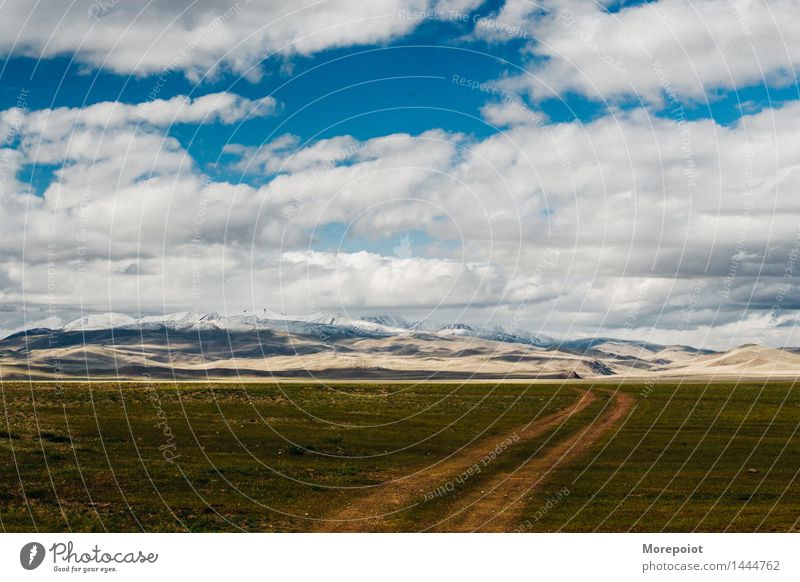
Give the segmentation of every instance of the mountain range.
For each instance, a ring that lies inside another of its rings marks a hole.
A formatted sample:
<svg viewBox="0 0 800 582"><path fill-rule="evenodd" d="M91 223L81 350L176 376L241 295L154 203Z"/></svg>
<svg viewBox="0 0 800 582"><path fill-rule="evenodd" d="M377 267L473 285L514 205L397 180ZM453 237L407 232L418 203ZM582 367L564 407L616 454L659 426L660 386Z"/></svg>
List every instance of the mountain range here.
<svg viewBox="0 0 800 582"><path fill-rule="evenodd" d="M189 312L137 317L119 313L89 314L67 323L17 331L0 341L0 370L3 379L135 379L147 376L163 379L253 378L400 379L534 378L557 379L613 377L729 377L736 376L791 377L800 375L800 350L793 348L778 349L749 344L722 353L680 345L669 346L640 341L603 338L568 340L501 327L481 328L462 323L443 325L428 320L414 321L391 315L357 318L331 312L293 317L265 310L228 316L217 313L200 314Z"/></svg>

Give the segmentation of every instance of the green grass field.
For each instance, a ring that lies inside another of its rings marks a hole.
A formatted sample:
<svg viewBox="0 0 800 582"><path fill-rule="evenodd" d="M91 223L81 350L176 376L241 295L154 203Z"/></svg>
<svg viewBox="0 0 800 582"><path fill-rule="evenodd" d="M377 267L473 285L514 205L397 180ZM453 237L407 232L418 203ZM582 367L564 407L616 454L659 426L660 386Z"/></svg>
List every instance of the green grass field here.
<svg viewBox="0 0 800 582"><path fill-rule="evenodd" d="M0 405L0 526L5 531L313 531L347 507L365 517L386 511L381 502L382 483L405 477L413 492L411 502L368 526L369 531L449 530L445 520L479 497L495 479L514 474L531 458L542 458L604 417L617 389L631 396L634 403L621 419L579 450L573 449L514 506L511 531L796 531L800 514L800 386L789 383L660 383L650 387L635 384L547 383L495 384L478 384L202 384L68 384L59 389L53 384L3 383ZM563 422L507 448L469 477L458 479L460 469L446 478L447 459L466 468L482 459L470 456L480 443L494 443L520 432L526 424L566 410L589 388L596 399ZM433 481L451 489L431 499L422 479L416 489L416 473L434 464L443 474Z"/></svg>

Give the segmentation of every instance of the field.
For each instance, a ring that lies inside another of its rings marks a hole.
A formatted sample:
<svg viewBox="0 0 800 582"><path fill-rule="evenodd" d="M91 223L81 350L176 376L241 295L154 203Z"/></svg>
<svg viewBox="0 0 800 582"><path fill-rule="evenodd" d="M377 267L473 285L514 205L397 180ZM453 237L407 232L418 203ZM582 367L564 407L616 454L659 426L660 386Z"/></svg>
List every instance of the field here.
<svg viewBox="0 0 800 582"><path fill-rule="evenodd" d="M800 392L796 384L783 382L611 384L572 381L545 383L345 383L328 385L296 382L279 384L99 383L50 384L4 383L0 386L0 527L5 531L362 531L795 531L800 517Z"/></svg>

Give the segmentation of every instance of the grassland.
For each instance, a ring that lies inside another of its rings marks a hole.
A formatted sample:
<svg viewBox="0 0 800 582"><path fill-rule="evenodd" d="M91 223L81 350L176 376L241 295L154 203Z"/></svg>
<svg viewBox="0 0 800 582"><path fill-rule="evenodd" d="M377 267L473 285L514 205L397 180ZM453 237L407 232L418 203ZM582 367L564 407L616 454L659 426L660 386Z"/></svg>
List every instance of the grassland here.
<svg viewBox="0 0 800 582"><path fill-rule="evenodd" d="M551 383L319 384L298 382L281 384L35 384L5 382L0 388L0 526L5 531L298 531L341 530L378 531L793 531L800 516L800 386L789 382L620 384L580 382ZM499 517L477 528L488 514Z"/></svg>

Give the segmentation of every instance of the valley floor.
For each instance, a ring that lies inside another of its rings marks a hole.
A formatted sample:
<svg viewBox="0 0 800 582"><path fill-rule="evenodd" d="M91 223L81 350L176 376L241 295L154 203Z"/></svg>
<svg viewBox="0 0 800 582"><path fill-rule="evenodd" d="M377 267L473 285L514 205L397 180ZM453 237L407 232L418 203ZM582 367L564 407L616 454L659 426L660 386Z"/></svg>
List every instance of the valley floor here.
<svg viewBox="0 0 800 582"><path fill-rule="evenodd" d="M795 531L800 517L800 434L800 385L791 381L704 382L690 381L401 383L397 382L177 383L0 383L0 527L5 531Z"/></svg>

